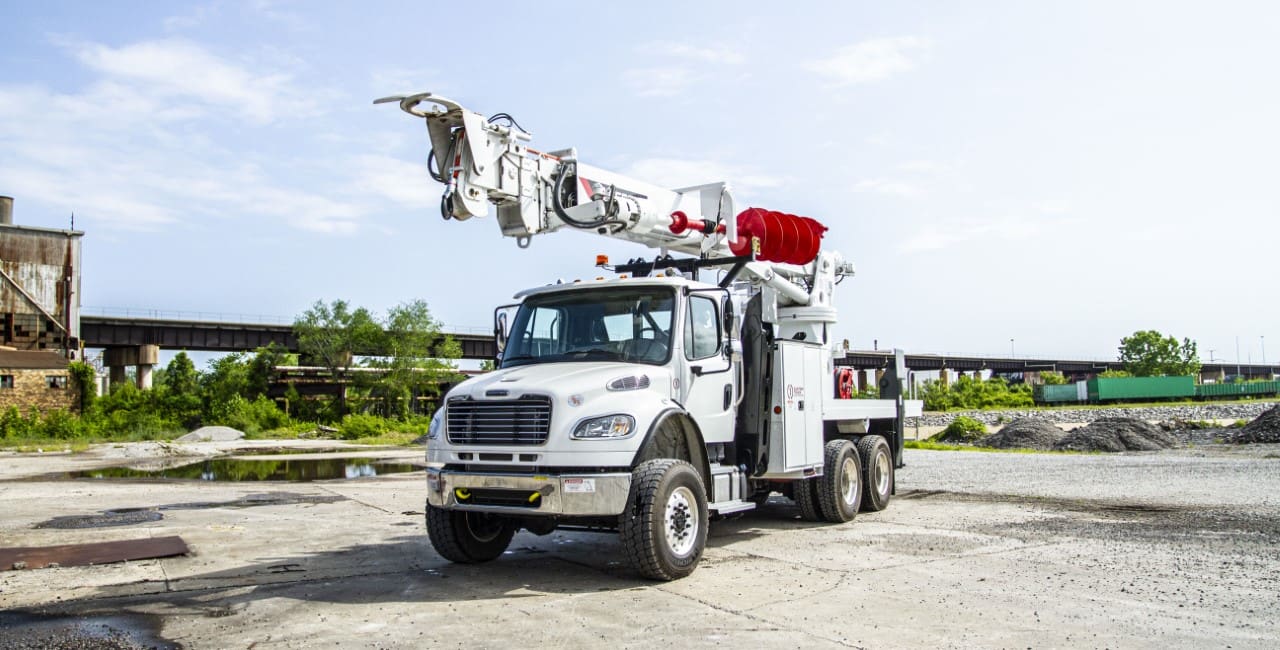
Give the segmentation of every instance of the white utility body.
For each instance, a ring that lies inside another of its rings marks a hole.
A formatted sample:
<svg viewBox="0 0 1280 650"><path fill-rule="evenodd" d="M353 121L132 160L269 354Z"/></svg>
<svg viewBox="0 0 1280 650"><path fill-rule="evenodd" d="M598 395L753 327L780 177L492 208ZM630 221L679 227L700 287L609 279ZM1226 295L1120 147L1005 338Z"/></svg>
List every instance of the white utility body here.
<svg viewBox="0 0 1280 650"><path fill-rule="evenodd" d="M905 372L900 351L879 382L880 399L839 399L829 329L838 321L832 293L854 268L836 252L820 249L827 228L813 219L757 208L738 211L726 183L669 190L579 163L574 150L543 153L527 146L532 137L505 113L487 119L446 98L425 94L383 99L426 121L432 145L428 171L446 187L440 206L445 220L495 216L502 233L527 248L532 237L565 229L583 230L660 249L653 259L598 265L621 274L615 279L542 286L516 294L517 303L496 309L495 330L500 352L497 370L461 383L446 395L428 433L427 529L435 549L453 562L483 562L500 556L518 529L546 535L560 526L618 531L632 566L649 578L671 580L692 573L703 553L709 518L752 509L777 491L795 500L806 520L850 521L858 511L884 509L894 490L893 471L901 465L904 419L921 414L921 402L903 399Z"/></svg>

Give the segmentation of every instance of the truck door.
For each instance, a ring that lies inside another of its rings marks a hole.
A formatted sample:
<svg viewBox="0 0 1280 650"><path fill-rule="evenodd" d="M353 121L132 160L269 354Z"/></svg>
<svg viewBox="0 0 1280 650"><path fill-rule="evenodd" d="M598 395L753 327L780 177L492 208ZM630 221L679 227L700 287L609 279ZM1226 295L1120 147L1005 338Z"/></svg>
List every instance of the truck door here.
<svg viewBox="0 0 1280 650"><path fill-rule="evenodd" d="M721 309L717 295L703 295L695 293L687 297L683 322L683 360L684 405L698 424L707 443L732 442L734 434L735 411L733 407L735 374L725 349Z"/></svg>

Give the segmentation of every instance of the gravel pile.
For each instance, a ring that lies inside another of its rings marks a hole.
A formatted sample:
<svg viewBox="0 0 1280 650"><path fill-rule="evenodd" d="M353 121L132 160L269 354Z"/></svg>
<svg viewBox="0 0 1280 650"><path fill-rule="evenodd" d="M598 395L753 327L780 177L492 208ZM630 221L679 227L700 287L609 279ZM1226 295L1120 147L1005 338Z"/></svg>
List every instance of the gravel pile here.
<svg viewBox="0 0 1280 650"><path fill-rule="evenodd" d="M1264 413L1239 430L1230 438L1230 442L1239 444L1260 443L1280 443L1280 405Z"/></svg>
<svg viewBox="0 0 1280 650"><path fill-rule="evenodd" d="M982 447L1005 449L1025 449L1048 450L1053 449L1055 444L1064 436L1064 432L1052 423L1043 420L1030 418L1023 418L1012 421L998 432L978 440L975 444Z"/></svg>
<svg viewBox="0 0 1280 650"><path fill-rule="evenodd" d="M1058 423L1070 423L1089 422L1102 418L1121 417L1152 421L1180 420L1253 419L1276 406L1276 402L1239 402L1223 404L1186 404L1155 407L1128 408L1120 407L1101 407L1085 409L1056 409L1013 411L959 411L943 413L929 413L917 419L919 426L945 426L962 414L991 426L1021 418L1033 418Z"/></svg>
<svg viewBox="0 0 1280 650"><path fill-rule="evenodd" d="M1112 417L1098 419L1086 426L1073 430L1054 445L1055 450L1116 452L1129 451L1153 451L1172 448L1178 444L1176 437L1145 421L1133 418Z"/></svg>

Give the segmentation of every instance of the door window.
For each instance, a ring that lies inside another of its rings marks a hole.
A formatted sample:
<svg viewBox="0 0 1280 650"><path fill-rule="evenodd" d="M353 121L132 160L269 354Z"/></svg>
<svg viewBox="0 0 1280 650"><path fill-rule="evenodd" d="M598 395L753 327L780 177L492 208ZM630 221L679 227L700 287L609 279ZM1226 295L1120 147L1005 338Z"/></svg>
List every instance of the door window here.
<svg viewBox="0 0 1280 650"><path fill-rule="evenodd" d="M704 359L716 355L720 350L721 335L717 302L709 297L695 295L689 298L684 336L685 355L688 360Z"/></svg>

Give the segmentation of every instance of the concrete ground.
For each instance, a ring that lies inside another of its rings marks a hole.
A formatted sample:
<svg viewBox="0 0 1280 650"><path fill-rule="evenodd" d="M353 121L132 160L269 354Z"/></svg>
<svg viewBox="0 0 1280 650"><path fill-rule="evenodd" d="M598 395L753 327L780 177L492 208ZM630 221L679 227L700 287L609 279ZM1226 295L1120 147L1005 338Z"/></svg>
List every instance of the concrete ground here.
<svg viewBox="0 0 1280 650"><path fill-rule="evenodd" d="M0 647L39 647L49 630L79 621L71 636L118 630L140 645L173 643L187 648L420 647L987 647L1274 647L1280 628L1274 613L1280 604L1280 447L1211 447L1142 454L1052 455L909 451L896 498L883 513L863 513L850 525L802 523L789 500L776 495L763 510L713 524L706 556L692 577L667 584L636 579L621 562L621 547L613 535L557 532L543 538L520 532L505 557L483 566L450 565L433 553L423 528L423 474L308 483L228 483L64 478L60 473L152 453L102 450L80 455L0 455L0 546L32 546L181 535L193 549L191 556L108 565L0 572ZM120 508L161 508L162 520L116 527L66 530L33 527L55 516L88 515Z"/></svg>

